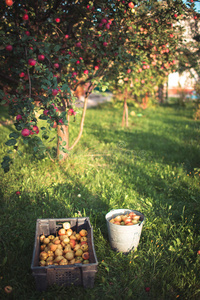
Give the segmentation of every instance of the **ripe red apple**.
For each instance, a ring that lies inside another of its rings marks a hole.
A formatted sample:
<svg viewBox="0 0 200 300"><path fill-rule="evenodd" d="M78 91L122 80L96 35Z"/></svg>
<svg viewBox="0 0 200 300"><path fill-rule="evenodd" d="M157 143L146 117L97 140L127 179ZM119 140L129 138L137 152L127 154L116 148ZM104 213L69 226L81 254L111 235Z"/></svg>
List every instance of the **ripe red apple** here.
<svg viewBox="0 0 200 300"><path fill-rule="evenodd" d="M18 121L22 119L22 116L20 114L16 116L16 121Z"/></svg>
<svg viewBox="0 0 200 300"><path fill-rule="evenodd" d="M58 90L56 89L52 89L52 95L55 96L58 94Z"/></svg>
<svg viewBox="0 0 200 300"><path fill-rule="evenodd" d="M25 75L24 71L23 73L22 71L19 75L20 78L23 78Z"/></svg>
<svg viewBox="0 0 200 300"><path fill-rule="evenodd" d="M24 130L23 128L21 132L22 136L26 137L30 135L30 130L26 128L24 128Z"/></svg>
<svg viewBox="0 0 200 300"><path fill-rule="evenodd" d="M12 6L13 5L13 1L11 0L6 0L6 5L8 6Z"/></svg>
<svg viewBox="0 0 200 300"><path fill-rule="evenodd" d="M23 19L24 20L28 20L29 18L28 14L24 14Z"/></svg>
<svg viewBox="0 0 200 300"><path fill-rule="evenodd" d="M128 68L127 73L131 73L131 69L129 69Z"/></svg>
<svg viewBox="0 0 200 300"><path fill-rule="evenodd" d="M44 110L43 113L46 117L47 116L49 111L50 110Z"/></svg>
<svg viewBox="0 0 200 300"><path fill-rule="evenodd" d="M129 215L129 217L133 218L136 214L134 212L130 212Z"/></svg>
<svg viewBox="0 0 200 300"><path fill-rule="evenodd" d="M129 2L128 7L129 5L129 8L133 9L134 7L134 6L133 2Z"/></svg>
<svg viewBox="0 0 200 300"><path fill-rule="evenodd" d="M58 69L59 68L59 64L57 62L56 64L55 62L54 67Z"/></svg>
<svg viewBox="0 0 200 300"><path fill-rule="evenodd" d="M126 225L132 221L133 220L129 217L126 217L124 220L125 225Z"/></svg>
<svg viewBox="0 0 200 300"><path fill-rule="evenodd" d="M105 18L104 17L101 21L102 24L106 24L107 23L107 19Z"/></svg>
<svg viewBox="0 0 200 300"><path fill-rule="evenodd" d="M81 42L77 42L76 45L76 47L81 47Z"/></svg>
<svg viewBox="0 0 200 300"><path fill-rule="evenodd" d="M55 120L52 127L52 128L56 128L57 126L57 124Z"/></svg>
<svg viewBox="0 0 200 300"><path fill-rule="evenodd" d="M58 234L59 236L66 235L66 230L64 228L60 228L62 229L59 229Z"/></svg>
<svg viewBox="0 0 200 300"><path fill-rule="evenodd" d="M88 244L87 243L87 241L81 241L80 245Z"/></svg>
<svg viewBox="0 0 200 300"><path fill-rule="evenodd" d="M35 66L36 62L37 61L33 59L29 59L28 62L29 65L31 66Z"/></svg>
<svg viewBox="0 0 200 300"><path fill-rule="evenodd" d="M69 243L72 249L75 247L76 243L77 242L73 239L71 239Z"/></svg>
<svg viewBox="0 0 200 300"><path fill-rule="evenodd" d="M97 70L99 69L99 66L95 66L94 69Z"/></svg>
<svg viewBox="0 0 200 300"><path fill-rule="evenodd" d="M60 23L60 18L57 18L55 19L56 23Z"/></svg>
<svg viewBox="0 0 200 300"><path fill-rule="evenodd" d="M39 56L38 54L38 59L39 61L43 61L45 58L46 57L42 54L40 54Z"/></svg>
<svg viewBox="0 0 200 300"><path fill-rule="evenodd" d="M28 36L30 36L30 32L29 31L25 31L25 34Z"/></svg>
<svg viewBox="0 0 200 300"><path fill-rule="evenodd" d="M89 252L85 252L82 254L82 258L85 260L89 260Z"/></svg>
<svg viewBox="0 0 200 300"><path fill-rule="evenodd" d="M88 233L87 230L83 229L78 233L83 237L87 236Z"/></svg>
<svg viewBox="0 0 200 300"><path fill-rule="evenodd" d="M114 224L117 225L121 225L121 222L117 221L115 221Z"/></svg>
<svg viewBox="0 0 200 300"><path fill-rule="evenodd" d="M32 129L37 135L39 133L39 129L38 126L33 126L33 129Z"/></svg>
<svg viewBox="0 0 200 300"><path fill-rule="evenodd" d="M88 70L84 70L84 74L88 75L87 74L90 72Z"/></svg>
<svg viewBox="0 0 200 300"><path fill-rule="evenodd" d="M13 50L13 46L11 45L7 45L5 48L5 50L11 52Z"/></svg>
<svg viewBox="0 0 200 300"><path fill-rule="evenodd" d="M108 43L107 42L103 42L103 46L106 47L107 47Z"/></svg>

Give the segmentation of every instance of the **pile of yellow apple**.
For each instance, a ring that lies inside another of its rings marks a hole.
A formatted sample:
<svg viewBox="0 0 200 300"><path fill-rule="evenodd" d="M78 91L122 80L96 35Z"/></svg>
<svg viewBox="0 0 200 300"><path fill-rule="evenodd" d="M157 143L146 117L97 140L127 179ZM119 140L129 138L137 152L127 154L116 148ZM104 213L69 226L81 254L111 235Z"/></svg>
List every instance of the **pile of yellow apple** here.
<svg viewBox="0 0 200 300"><path fill-rule="evenodd" d="M124 214L118 215L109 220L110 223L118 225L133 225L138 224L140 220L140 216L133 212L129 212L131 213L128 213L124 215L122 215Z"/></svg>
<svg viewBox="0 0 200 300"><path fill-rule="evenodd" d="M89 257L87 237L88 232L84 229L82 229L78 232L72 230L69 222L63 223L63 228L59 229L56 236L52 235L46 236L43 233L40 237L40 243L39 266L60 265L66 265L70 264L81 263L85 264L89 263Z"/></svg>

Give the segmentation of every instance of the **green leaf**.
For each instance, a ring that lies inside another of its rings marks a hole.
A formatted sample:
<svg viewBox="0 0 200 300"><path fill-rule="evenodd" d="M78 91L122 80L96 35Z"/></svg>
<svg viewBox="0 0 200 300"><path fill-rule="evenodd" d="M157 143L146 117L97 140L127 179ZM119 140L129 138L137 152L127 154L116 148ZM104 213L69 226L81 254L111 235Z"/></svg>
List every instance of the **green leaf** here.
<svg viewBox="0 0 200 300"><path fill-rule="evenodd" d="M48 135L44 134L43 133L42 138L43 138L47 140L49 137Z"/></svg>
<svg viewBox="0 0 200 300"><path fill-rule="evenodd" d="M54 48L55 53L56 52L60 50L61 46L60 45L56 45Z"/></svg>
<svg viewBox="0 0 200 300"><path fill-rule="evenodd" d="M3 168L5 173L7 173L10 169L10 165L12 162L11 158L9 156L5 156L3 159L2 163L1 164L2 168Z"/></svg>
<svg viewBox="0 0 200 300"><path fill-rule="evenodd" d="M22 153L19 149L17 152L19 156L22 156Z"/></svg>
<svg viewBox="0 0 200 300"><path fill-rule="evenodd" d="M47 120L49 118L43 114L42 113L39 117L39 119L43 120Z"/></svg>
<svg viewBox="0 0 200 300"><path fill-rule="evenodd" d="M5 145L10 146L12 146L16 144L17 143L16 139L10 139L12 140L8 140L5 144Z"/></svg>
<svg viewBox="0 0 200 300"><path fill-rule="evenodd" d="M63 155L61 153L59 156L59 160L62 160L63 159Z"/></svg>
<svg viewBox="0 0 200 300"><path fill-rule="evenodd" d="M11 138L17 139L20 135L21 134L17 132L13 132L8 136Z"/></svg>
<svg viewBox="0 0 200 300"><path fill-rule="evenodd" d="M67 142L66 144L66 141L63 141L62 144L62 146L66 146Z"/></svg>
<svg viewBox="0 0 200 300"><path fill-rule="evenodd" d="M68 89L69 87L67 83L66 83L62 85L62 91L64 91Z"/></svg>
<svg viewBox="0 0 200 300"><path fill-rule="evenodd" d="M24 144L28 144L29 140L28 138L23 138L23 142Z"/></svg>
<svg viewBox="0 0 200 300"><path fill-rule="evenodd" d="M63 153L68 153L68 150L64 148L62 150Z"/></svg>

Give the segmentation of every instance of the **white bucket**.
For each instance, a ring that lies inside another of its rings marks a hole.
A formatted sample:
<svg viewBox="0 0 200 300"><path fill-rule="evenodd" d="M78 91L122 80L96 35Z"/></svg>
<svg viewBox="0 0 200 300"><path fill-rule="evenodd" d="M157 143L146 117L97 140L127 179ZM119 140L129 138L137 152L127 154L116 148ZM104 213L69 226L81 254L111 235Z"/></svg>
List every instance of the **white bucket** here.
<svg viewBox="0 0 200 300"><path fill-rule="evenodd" d="M107 222L108 233L110 244L113 250L120 252L128 253L138 247L139 242L142 230L144 219L144 215L138 211L134 210L126 209L114 209L107 213L105 217ZM108 222L113 218L121 214L126 214L131 212L135 212L135 213L140 216L140 222L137 224L129 226L123 225L119 225Z"/></svg>

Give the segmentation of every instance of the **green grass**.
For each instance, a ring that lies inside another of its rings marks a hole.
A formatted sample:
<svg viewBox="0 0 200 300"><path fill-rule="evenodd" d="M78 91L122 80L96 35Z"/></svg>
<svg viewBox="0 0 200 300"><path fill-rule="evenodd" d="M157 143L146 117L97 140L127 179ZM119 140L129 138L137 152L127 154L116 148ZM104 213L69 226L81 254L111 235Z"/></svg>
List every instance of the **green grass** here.
<svg viewBox="0 0 200 300"><path fill-rule="evenodd" d="M4 174L0 169L0 202L1 208L0 217L0 299L61 299L137 299L141 300L200 299L200 255L196 254L200 247L200 172L200 122L193 120L193 108L188 106L182 108L172 105L164 107L155 106L144 111L129 106L129 112L133 111L142 113L143 117L129 116L129 129L121 127L122 108L108 104L93 109L88 109L82 138L66 163L61 166L47 158L32 157L30 149L21 157L16 157L9 173ZM31 264L34 242L36 219L41 218L66 218L80 215L89 217L94 230L94 243L99 264L93 289L71 286L66 288L52 286L45 293L36 292L34 279L31 273ZM105 219L105 214L112 209L127 208L139 210L146 215L138 250L127 255L115 252L110 248ZM8 150L4 144L13 128L12 123L0 125L2 146L0 150L1 160ZM78 130L79 115L76 123L72 122L70 129L72 141ZM9 295L5 294L4 288L7 284L13 287L13 292ZM7 112L3 110L0 117L5 121ZM56 140L47 145L56 145ZM150 287L150 292L145 291L145 287ZM17 196L15 191L20 191L21 195Z"/></svg>

